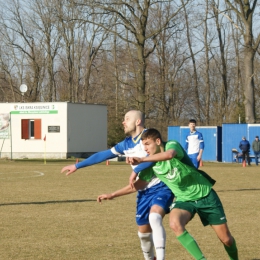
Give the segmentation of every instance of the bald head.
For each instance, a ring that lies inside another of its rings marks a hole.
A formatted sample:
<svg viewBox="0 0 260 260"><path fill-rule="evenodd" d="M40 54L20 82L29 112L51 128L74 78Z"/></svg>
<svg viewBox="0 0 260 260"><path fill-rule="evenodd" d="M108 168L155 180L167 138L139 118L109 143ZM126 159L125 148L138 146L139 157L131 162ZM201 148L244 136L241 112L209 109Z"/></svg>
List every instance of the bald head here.
<svg viewBox="0 0 260 260"><path fill-rule="evenodd" d="M125 134L128 134L134 136L137 134L139 134L144 128L145 118L144 113L138 110L129 110L125 115L123 123L124 127Z"/></svg>
<svg viewBox="0 0 260 260"><path fill-rule="evenodd" d="M132 117L135 120L140 120L140 125L144 126L145 118L145 117L144 113L139 110L132 110L128 111L125 115L126 116Z"/></svg>

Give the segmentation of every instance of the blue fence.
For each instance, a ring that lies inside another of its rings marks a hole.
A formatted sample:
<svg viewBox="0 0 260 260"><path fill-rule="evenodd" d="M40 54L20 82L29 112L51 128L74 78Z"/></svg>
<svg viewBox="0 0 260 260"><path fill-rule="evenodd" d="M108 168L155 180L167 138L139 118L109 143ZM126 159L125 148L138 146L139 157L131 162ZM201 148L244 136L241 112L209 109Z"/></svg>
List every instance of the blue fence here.
<svg viewBox="0 0 260 260"><path fill-rule="evenodd" d="M222 147L223 155L223 162L231 162L235 161L235 155L236 154L231 151L235 149L241 154L241 150L239 148L239 144L242 139L244 135L251 145L254 140L256 135L260 136L260 124L224 124L222 125L223 137ZM250 152L250 153L251 157L253 154L252 148Z"/></svg>
<svg viewBox="0 0 260 260"><path fill-rule="evenodd" d="M201 127L196 127L197 130L202 133L205 144L205 146L203 154L202 159L206 161L222 161L222 153L221 146L222 134L221 127L215 126L210 127L206 127L200 126ZM186 137L189 133L189 128L187 127L173 126L169 126L168 129L168 140L177 140L184 148L186 141Z"/></svg>
<svg viewBox="0 0 260 260"><path fill-rule="evenodd" d="M207 127L201 126L195 128L203 134L204 141L205 143L205 147L202 158L205 161L211 161L234 162L235 160L235 156L236 154L231 151L236 150L240 153L239 144L243 136L245 136L252 146L252 143L257 135L260 136L260 124L223 124L222 127L217 126ZM189 132L189 127L173 126L168 126L168 140L177 140L185 148L185 143L186 137ZM253 152L251 148L250 156L253 156Z"/></svg>

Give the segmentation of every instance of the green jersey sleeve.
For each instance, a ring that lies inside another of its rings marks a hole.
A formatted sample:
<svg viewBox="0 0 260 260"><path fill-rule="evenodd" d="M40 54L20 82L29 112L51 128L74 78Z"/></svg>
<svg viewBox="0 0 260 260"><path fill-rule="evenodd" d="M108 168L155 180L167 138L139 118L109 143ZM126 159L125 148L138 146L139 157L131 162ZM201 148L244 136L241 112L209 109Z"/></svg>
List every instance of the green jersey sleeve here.
<svg viewBox="0 0 260 260"><path fill-rule="evenodd" d="M139 178L140 179L147 182L151 182L150 181L154 176L154 172L152 167L145 169L140 172L138 176Z"/></svg>
<svg viewBox="0 0 260 260"><path fill-rule="evenodd" d="M181 160L184 156L184 151L180 144L177 142L173 140L169 141L168 141L165 146L165 151L169 150L173 150L172 149L176 151L177 153L177 155L175 157L176 159Z"/></svg>

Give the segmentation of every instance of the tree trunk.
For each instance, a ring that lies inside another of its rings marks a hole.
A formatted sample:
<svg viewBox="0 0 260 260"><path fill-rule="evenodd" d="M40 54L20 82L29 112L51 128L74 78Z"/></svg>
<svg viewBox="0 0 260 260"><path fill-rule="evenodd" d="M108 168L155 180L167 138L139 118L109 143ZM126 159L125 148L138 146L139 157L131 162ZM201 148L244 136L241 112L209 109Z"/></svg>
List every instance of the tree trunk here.
<svg viewBox="0 0 260 260"><path fill-rule="evenodd" d="M245 107L246 123L255 123L255 111L254 90L254 61L255 51L246 44L244 52L244 64L245 72L244 93L244 98L245 96L244 103Z"/></svg>
<svg viewBox="0 0 260 260"><path fill-rule="evenodd" d="M139 68L137 72L137 87L138 91L137 96L137 100L138 104L137 105L139 110L143 112L145 112L145 105L146 101L145 92L145 86L146 80L145 82L146 66L146 62L144 56L144 44L141 44L137 45L137 53L139 66L138 66Z"/></svg>
<svg viewBox="0 0 260 260"><path fill-rule="evenodd" d="M253 30L253 15L257 4L257 0L252 1L246 0L237 1L239 9L235 6L228 0L225 0L226 2L237 15L241 21L241 23L243 26L243 31L242 31L244 39L244 68L245 72L244 87L244 95L245 117L246 123L255 123L255 113L254 90L254 63L255 53L259 45L260 41L260 35L258 35L257 39L258 40L254 41Z"/></svg>
<svg viewBox="0 0 260 260"><path fill-rule="evenodd" d="M193 74L192 76L194 89L195 99L195 104L197 111L197 120L201 120L200 109L199 89L198 86L198 75L196 66L196 62L194 53L192 47L190 32L188 15L186 9L186 7L183 0L182 1L182 2L184 9L185 15L186 29L187 41L191 57L193 69Z"/></svg>
<svg viewBox="0 0 260 260"><path fill-rule="evenodd" d="M204 19L205 30L204 33L204 38L205 56L205 65L206 63L205 72L205 86L206 94L205 109L205 113L206 125L209 125L210 119L210 88L209 69L209 56L208 37L208 27L207 23L208 17L207 19L208 11L208 0L206 0L205 21Z"/></svg>

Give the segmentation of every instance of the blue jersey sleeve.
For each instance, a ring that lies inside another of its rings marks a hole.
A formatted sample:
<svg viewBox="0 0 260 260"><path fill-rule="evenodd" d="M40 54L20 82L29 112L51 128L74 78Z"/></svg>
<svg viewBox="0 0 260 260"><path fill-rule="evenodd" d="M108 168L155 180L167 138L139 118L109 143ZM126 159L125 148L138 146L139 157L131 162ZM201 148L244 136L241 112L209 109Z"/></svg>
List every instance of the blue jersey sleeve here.
<svg viewBox="0 0 260 260"><path fill-rule="evenodd" d="M200 132L198 138L200 141L200 143L199 148L203 150L204 150L204 143L203 136Z"/></svg>
<svg viewBox="0 0 260 260"><path fill-rule="evenodd" d="M156 164L153 162L144 162L140 164L133 169L133 171L137 174L141 171L148 168L152 167Z"/></svg>
<svg viewBox="0 0 260 260"><path fill-rule="evenodd" d="M116 154L120 154L123 155L124 153L124 149L125 151L128 147L127 146L127 139L124 140L118 143L112 148L112 152Z"/></svg>
<svg viewBox="0 0 260 260"><path fill-rule="evenodd" d="M185 146L184 144L184 149L187 151L189 143L188 142L188 138L186 136Z"/></svg>
<svg viewBox="0 0 260 260"><path fill-rule="evenodd" d="M111 150L104 150L106 151L101 151L96 153L92 155L86 159L76 164L75 165L77 169L78 169L89 166L102 162L106 160L111 159L117 157L117 155L113 154Z"/></svg>

